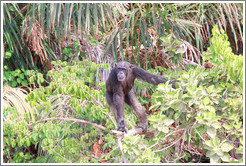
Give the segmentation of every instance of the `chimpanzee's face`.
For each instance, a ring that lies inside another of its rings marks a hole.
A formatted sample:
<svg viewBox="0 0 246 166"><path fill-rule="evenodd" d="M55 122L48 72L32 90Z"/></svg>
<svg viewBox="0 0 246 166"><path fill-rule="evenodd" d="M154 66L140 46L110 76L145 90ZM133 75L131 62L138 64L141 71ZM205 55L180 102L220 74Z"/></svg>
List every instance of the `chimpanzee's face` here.
<svg viewBox="0 0 246 166"><path fill-rule="evenodd" d="M115 67L115 69L118 81L123 82L123 81L127 81L129 78L127 77L131 77L131 72L133 65L132 65L129 63L125 61L120 61L122 62L118 62Z"/></svg>
<svg viewBox="0 0 246 166"><path fill-rule="evenodd" d="M128 73L127 72L126 68L122 67L117 67L116 69L117 77L118 81L122 82L123 81L126 79Z"/></svg>

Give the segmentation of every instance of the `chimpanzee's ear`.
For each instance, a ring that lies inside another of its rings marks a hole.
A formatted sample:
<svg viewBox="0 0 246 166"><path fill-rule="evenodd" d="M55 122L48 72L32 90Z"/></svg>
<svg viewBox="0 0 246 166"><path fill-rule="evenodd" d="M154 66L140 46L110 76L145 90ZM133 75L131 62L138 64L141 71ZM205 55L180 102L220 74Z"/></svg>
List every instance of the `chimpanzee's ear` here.
<svg viewBox="0 0 246 166"><path fill-rule="evenodd" d="M134 67L133 66L131 63L129 67L130 69Z"/></svg>

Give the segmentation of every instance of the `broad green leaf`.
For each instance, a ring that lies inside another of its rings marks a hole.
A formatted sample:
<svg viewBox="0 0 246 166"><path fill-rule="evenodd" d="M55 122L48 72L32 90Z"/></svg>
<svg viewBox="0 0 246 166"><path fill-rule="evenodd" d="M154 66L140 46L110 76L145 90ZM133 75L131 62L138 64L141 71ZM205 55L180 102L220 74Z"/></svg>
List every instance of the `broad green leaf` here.
<svg viewBox="0 0 246 166"><path fill-rule="evenodd" d="M12 87L16 87L17 83L16 81L12 81L11 85Z"/></svg>
<svg viewBox="0 0 246 166"><path fill-rule="evenodd" d="M216 121L212 123L212 127L214 127L216 129L221 128L221 124L218 122Z"/></svg>
<svg viewBox="0 0 246 166"><path fill-rule="evenodd" d="M178 49L174 52L177 54L179 53L183 54L186 50L185 48L181 47L177 48Z"/></svg>
<svg viewBox="0 0 246 166"><path fill-rule="evenodd" d="M240 137L240 143L243 144L243 137Z"/></svg>
<svg viewBox="0 0 246 166"><path fill-rule="evenodd" d="M207 145L207 146L212 148L213 147L214 147L212 140L209 140L207 141L203 144Z"/></svg>
<svg viewBox="0 0 246 166"><path fill-rule="evenodd" d="M138 150L134 148L132 149L137 156L140 154L139 150Z"/></svg>
<svg viewBox="0 0 246 166"><path fill-rule="evenodd" d="M174 119L177 120L178 120L180 116L182 113L181 111L177 111L174 115Z"/></svg>
<svg viewBox="0 0 246 166"><path fill-rule="evenodd" d="M152 105L149 109L149 110L153 109L157 109L161 104L161 102L157 102L157 103Z"/></svg>
<svg viewBox="0 0 246 166"><path fill-rule="evenodd" d="M236 148L236 153L238 153L243 154L244 150L243 152L243 146L240 146L237 150Z"/></svg>
<svg viewBox="0 0 246 166"><path fill-rule="evenodd" d="M216 148L216 150L215 151L218 156L223 156L223 153L221 149L220 148Z"/></svg>
<svg viewBox="0 0 246 166"><path fill-rule="evenodd" d="M212 141L214 146L217 147L219 146L220 142L219 138L217 137L215 137Z"/></svg>
<svg viewBox="0 0 246 166"><path fill-rule="evenodd" d="M30 138L26 138L25 143L27 147L29 147L31 143L29 139Z"/></svg>
<svg viewBox="0 0 246 166"><path fill-rule="evenodd" d="M215 112L211 111L208 113L208 116L211 120L214 119L215 115Z"/></svg>
<svg viewBox="0 0 246 166"><path fill-rule="evenodd" d="M171 119L166 118L168 119L164 119L164 122L163 123L167 126L169 126L175 121Z"/></svg>
<svg viewBox="0 0 246 166"><path fill-rule="evenodd" d="M208 105L210 103L210 99L207 97L205 97L202 101L204 105Z"/></svg>
<svg viewBox="0 0 246 166"><path fill-rule="evenodd" d="M19 78L24 79L24 73L21 73L19 76Z"/></svg>
<svg viewBox="0 0 246 166"><path fill-rule="evenodd" d="M224 143L221 147L222 151L227 152L228 152L233 149L233 146L229 143Z"/></svg>
<svg viewBox="0 0 246 166"><path fill-rule="evenodd" d="M232 125L224 124L223 126L226 130L230 130L234 127Z"/></svg>
<svg viewBox="0 0 246 166"><path fill-rule="evenodd" d="M226 162L229 162L230 160L230 155L228 153L224 153L221 157L222 160Z"/></svg>
<svg viewBox="0 0 246 166"><path fill-rule="evenodd" d="M218 157L220 156L214 155L212 156L210 156L210 163L218 163L220 158Z"/></svg>
<svg viewBox="0 0 246 166"><path fill-rule="evenodd" d="M216 135L216 129L213 127L208 127L207 130L207 134L212 138L214 138Z"/></svg>
<svg viewBox="0 0 246 166"><path fill-rule="evenodd" d="M237 130L241 128L242 124L242 122L237 123L239 124L234 125L235 129Z"/></svg>
<svg viewBox="0 0 246 166"><path fill-rule="evenodd" d="M11 58L12 54L12 51L6 51L4 55L4 58L7 59Z"/></svg>
<svg viewBox="0 0 246 166"><path fill-rule="evenodd" d="M14 148L16 145L16 141L12 138L10 142L12 148Z"/></svg>
<svg viewBox="0 0 246 166"><path fill-rule="evenodd" d="M167 127L159 127L158 129L163 132L166 133L170 132L169 131L169 128Z"/></svg>
<svg viewBox="0 0 246 166"><path fill-rule="evenodd" d="M19 84L23 81L22 80L21 78L17 78L18 85Z"/></svg>

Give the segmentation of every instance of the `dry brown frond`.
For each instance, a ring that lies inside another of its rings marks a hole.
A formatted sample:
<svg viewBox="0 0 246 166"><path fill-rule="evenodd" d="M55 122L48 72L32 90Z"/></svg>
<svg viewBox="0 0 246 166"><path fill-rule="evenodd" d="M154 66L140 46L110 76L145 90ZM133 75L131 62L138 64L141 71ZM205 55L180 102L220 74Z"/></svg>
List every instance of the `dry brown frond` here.
<svg viewBox="0 0 246 166"><path fill-rule="evenodd" d="M26 42L28 46L29 49L33 51L36 55L38 55L42 64L46 66L48 70L51 69L51 61L49 56L45 55L45 53L43 49L43 45L42 40L46 40L47 38L47 37L38 21L37 21L35 17L33 17L32 26L30 29L29 25L30 27L30 21L31 17L27 17L30 19L28 21L27 18L24 19L21 27L21 36L22 42ZM37 61L37 59L34 60ZM34 59L33 56L32 58Z"/></svg>

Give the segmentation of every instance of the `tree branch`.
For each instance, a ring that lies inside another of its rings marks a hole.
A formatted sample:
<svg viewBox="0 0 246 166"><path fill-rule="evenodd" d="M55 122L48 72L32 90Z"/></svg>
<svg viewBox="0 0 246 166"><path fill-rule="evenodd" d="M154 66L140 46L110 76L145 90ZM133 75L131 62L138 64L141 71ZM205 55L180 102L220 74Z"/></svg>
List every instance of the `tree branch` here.
<svg viewBox="0 0 246 166"><path fill-rule="evenodd" d="M56 117L52 117L54 118L47 118L34 122L36 123L40 123L48 121L60 120L65 121L71 121L75 123L78 122L76 123L81 123L94 126L95 127L104 131L106 130L106 127L103 126L95 123L79 119L73 118ZM119 131L113 130L109 130L109 134L110 133L114 135L118 138L120 137L124 137L130 135L142 134L149 135L153 135L153 132L149 131L148 131L144 133L143 133L141 128L133 128L135 129L128 130L127 133L126 133ZM32 124L26 124L30 127L31 127Z"/></svg>
<svg viewBox="0 0 246 166"><path fill-rule="evenodd" d="M51 118L47 118L34 122L36 123L40 123L48 121L60 120L67 121L71 121L85 124L90 125L91 125L100 129L104 131L106 130L106 127L102 126L92 122L87 121L74 118L68 118L58 117L55 117ZM28 124L28 126L31 126L31 124Z"/></svg>
<svg viewBox="0 0 246 166"><path fill-rule="evenodd" d="M122 151L122 143L121 141L125 136L139 134L153 135L155 133L148 131L144 133L143 133L141 128L133 128L135 129L128 130L127 133L119 131L113 130L109 130L109 134L110 133L118 138L118 144L117 148L120 148L120 150L122 154L121 159L121 163L126 163L130 162L126 159L125 160L124 153ZM71 125L74 123L81 123L94 126L95 127L104 131L106 130L106 127L99 125L95 123L79 119L73 118L55 117L51 118L47 118L34 122L37 123L42 123L42 122L58 120L65 121L72 121L73 123ZM26 124L30 127L31 127L32 124Z"/></svg>

